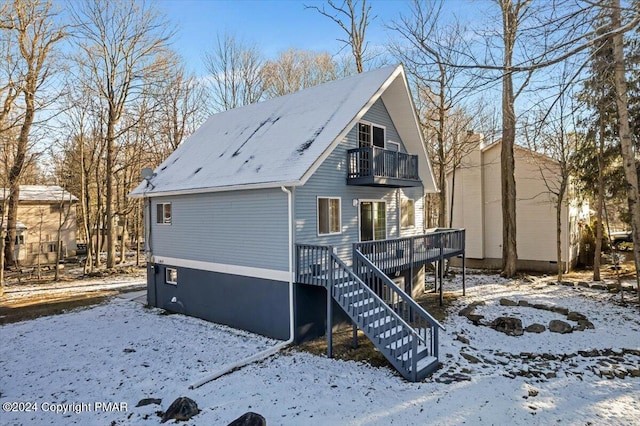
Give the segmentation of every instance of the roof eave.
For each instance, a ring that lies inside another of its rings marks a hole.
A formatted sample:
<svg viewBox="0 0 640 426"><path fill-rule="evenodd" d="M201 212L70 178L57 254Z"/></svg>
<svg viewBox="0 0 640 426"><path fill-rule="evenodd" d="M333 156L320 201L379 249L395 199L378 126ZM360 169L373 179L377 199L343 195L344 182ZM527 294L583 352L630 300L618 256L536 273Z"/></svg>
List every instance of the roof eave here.
<svg viewBox="0 0 640 426"><path fill-rule="evenodd" d="M129 198L148 198L196 194L225 192L243 190L249 190L270 189L283 187L291 187L303 185L300 181L293 181L291 182L271 182L256 184L233 185L218 187L209 187L185 189L178 190L158 191L152 190L148 192L143 191L139 193L138 188L129 194L128 195Z"/></svg>

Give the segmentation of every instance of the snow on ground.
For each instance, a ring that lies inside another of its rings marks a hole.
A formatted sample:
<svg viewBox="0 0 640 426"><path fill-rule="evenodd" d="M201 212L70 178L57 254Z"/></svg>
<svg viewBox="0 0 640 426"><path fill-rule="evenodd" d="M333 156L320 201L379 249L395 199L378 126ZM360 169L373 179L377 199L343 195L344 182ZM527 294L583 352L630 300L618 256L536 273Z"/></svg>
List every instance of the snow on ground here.
<svg viewBox="0 0 640 426"><path fill-rule="evenodd" d="M471 275L468 281L467 296L458 300L444 324L448 331L441 333L440 358L444 366L423 383L408 383L388 368L375 368L363 363L339 361L291 350L243 368L192 391L188 385L229 363L258 352L278 342L181 315L167 315L121 298L90 309L2 326L0 356L0 402L37 402L39 412L1 412L1 423L38 425L59 424L159 424L156 411L165 410L176 397L187 396L195 400L202 411L187 424L225 425L249 410L262 414L270 425L310 425L539 424L640 424L640 377L606 378L597 372L637 369L640 362L640 321L637 308L618 306L609 293L586 288L508 281L493 275ZM584 314L596 328L559 336L548 331L512 338L484 326L476 326L456 312L475 300L486 302L474 311L490 320L505 314L521 318L524 326L536 321L546 325L551 318L567 320L565 316L533 308L501 306L497 303L501 297L563 307ZM101 410L94 402L125 402L127 411ZM143 398L162 398L162 405L134 406ZM65 406L82 412L53 413L42 409ZM447 285L446 289L458 289L459 279ZM597 349L593 355L578 353Z"/></svg>
<svg viewBox="0 0 640 426"><path fill-rule="evenodd" d="M64 280L56 282L29 284L21 284L15 283L5 288L5 292L0 305L18 305L39 299L52 299L67 296L97 292L114 291L126 291L136 289L144 289L146 286L146 279L143 272L130 275L116 275L99 278L88 278L69 281Z"/></svg>

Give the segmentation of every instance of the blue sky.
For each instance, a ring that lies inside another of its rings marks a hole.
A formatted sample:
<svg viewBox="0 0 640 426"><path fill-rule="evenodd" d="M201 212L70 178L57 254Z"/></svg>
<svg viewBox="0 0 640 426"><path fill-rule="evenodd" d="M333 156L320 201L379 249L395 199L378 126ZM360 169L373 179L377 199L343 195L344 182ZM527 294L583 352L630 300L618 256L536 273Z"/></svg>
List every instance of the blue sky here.
<svg viewBox="0 0 640 426"><path fill-rule="evenodd" d="M280 52L292 47L309 50L326 51L331 54L336 54L342 45L336 39L346 34L334 23L314 10L305 9L304 5L323 5L321 1L311 0L155 0L156 5L177 28L173 46L184 58L189 69L200 75L204 74L202 58L204 52L212 49L217 34L228 31L249 42L254 42L267 58L273 58ZM370 0L372 8L371 15L378 16L369 26L366 38L371 46L384 45L389 37L389 31L384 28L384 23L398 17L401 12L407 13L410 2L403 0ZM447 7L459 14L468 12L470 2L466 0L448 0Z"/></svg>

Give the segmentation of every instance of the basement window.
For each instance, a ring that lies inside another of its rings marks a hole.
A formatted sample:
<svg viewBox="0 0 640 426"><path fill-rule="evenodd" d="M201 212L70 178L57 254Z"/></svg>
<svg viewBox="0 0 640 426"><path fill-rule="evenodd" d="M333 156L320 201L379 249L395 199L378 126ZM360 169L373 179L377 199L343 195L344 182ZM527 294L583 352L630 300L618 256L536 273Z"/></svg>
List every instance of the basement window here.
<svg viewBox="0 0 640 426"><path fill-rule="evenodd" d="M166 268L165 271L165 281L168 285L169 284L177 285L178 278L178 274L177 269L173 268Z"/></svg>

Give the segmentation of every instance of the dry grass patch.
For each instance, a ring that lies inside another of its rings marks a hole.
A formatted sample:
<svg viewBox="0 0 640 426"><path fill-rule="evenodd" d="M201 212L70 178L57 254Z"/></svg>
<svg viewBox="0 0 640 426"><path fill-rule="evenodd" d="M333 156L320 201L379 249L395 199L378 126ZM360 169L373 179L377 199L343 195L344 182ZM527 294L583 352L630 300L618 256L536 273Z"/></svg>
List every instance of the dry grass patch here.
<svg viewBox="0 0 640 426"><path fill-rule="evenodd" d="M352 347L353 338L352 326L343 326L333 330L333 357L340 360L357 361L361 361L376 367L392 367L384 356L380 353L362 331L358 329L358 346L355 348ZM415 301L441 323L447 316L447 308L453 304L458 297L455 293L444 293L443 298L443 306L439 306L439 294L435 293L423 293ZM327 354L327 346L326 335L319 338L309 341L295 347L294 350L302 351L321 356Z"/></svg>

